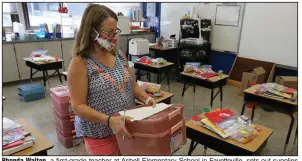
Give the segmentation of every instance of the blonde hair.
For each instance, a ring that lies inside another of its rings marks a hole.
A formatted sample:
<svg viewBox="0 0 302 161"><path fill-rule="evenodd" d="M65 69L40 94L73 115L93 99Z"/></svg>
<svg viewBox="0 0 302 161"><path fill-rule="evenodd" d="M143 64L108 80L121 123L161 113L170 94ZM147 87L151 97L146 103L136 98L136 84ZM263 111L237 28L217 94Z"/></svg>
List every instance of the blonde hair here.
<svg viewBox="0 0 302 161"><path fill-rule="evenodd" d="M95 4L91 4L86 8L82 17L81 24L78 32L75 38L75 43L73 44L72 55L75 56L79 56L83 58L86 58L89 54L93 52L94 47L94 43L92 35L94 34L93 27L94 29L98 29L102 26L101 25L107 18L111 17L118 21L117 15L110 9L108 7L101 5ZM116 44L114 48L111 52L113 55L117 55L118 51L118 47Z"/></svg>

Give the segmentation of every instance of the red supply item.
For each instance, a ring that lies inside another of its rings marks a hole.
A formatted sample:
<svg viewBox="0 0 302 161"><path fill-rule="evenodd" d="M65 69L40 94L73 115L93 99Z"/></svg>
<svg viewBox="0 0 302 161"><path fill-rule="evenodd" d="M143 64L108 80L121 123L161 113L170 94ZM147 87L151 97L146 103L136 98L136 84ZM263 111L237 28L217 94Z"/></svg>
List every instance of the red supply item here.
<svg viewBox="0 0 302 161"><path fill-rule="evenodd" d="M206 74L201 74L201 76L205 78L209 78L213 77L217 75L217 73L204 73Z"/></svg>
<svg viewBox="0 0 302 161"><path fill-rule="evenodd" d="M146 59L143 57L139 59L138 62L145 64L151 65L153 63L151 61Z"/></svg>
<svg viewBox="0 0 302 161"><path fill-rule="evenodd" d="M126 127L129 133L134 137L134 141L130 142L126 139L119 135L116 135L117 140L120 150L121 154L132 155L171 155L177 150L179 146L184 145L186 141L185 120L183 114L184 105L175 104L160 112L142 120L138 120L131 122L126 122ZM133 108L140 108L146 106L137 106Z"/></svg>
<svg viewBox="0 0 302 161"><path fill-rule="evenodd" d="M292 88L287 88L282 91L282 92L290 94L294 94L295 91L296 93L296 90Z"/></svg>
<svg viewBox="0 0 302 161"><path fill-rule="evenodd" d="M22 145L24 142L24 140L20 140L9 144L2 147L3 150L11 148L17 146Z"/></svg>
<svg viewBox="0 0 302 161"><path fill-rule="evenodd" d="M246 107L249 108L253 108L254 104L247 104Z"/></svg>
<svg viewBox="0 0 302 161"><path fill-rule="evenodd" d="M235 115L233 113L231 110L227 109L223 109L223 110L212 112L207 113L203 114L213 123L216 124L229 118Z"/></svg>
<svg viewBox="0 0 302 161"><path fill-rule="evenodd" d="M70 102L61 103L55 98L51 95L53 107L54 109L55 107L56 111L62 115L74 115L74 113L71 106Z"/></svg>

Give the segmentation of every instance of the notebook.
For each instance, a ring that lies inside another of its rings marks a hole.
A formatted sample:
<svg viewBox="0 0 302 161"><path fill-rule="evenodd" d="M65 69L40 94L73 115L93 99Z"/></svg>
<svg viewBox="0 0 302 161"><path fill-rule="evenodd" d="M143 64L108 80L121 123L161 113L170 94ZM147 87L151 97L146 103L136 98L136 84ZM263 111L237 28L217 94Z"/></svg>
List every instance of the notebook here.
<svg viewBox="0 0 302 161"><path fill-rule="evenodd" d="M10 155L25 149L32 147L34 144L34 138L30 136L27 136L24 140L24 141L22 140L20 141L23 141L23 144L20 144L20 145L9 148L2 151L3 155Z"/></svg>
<svg viewBox="0 0 302 161"><path fill-rule="evenodd" d="M209 120L210 121L215 124L216 124L225 120L232 118L234 115L234 114L231 110L227 109L223 109L223 110L212 112L211 112L204 114Z"/></svg>
<svg viewBox="0 0 302 161"><path fill-rule="evenodd" d="M5 117L3 117L3 133L5 133L9 131L14 130L14 129L22 127L20 124L18 124L11 120Z"/></svg>

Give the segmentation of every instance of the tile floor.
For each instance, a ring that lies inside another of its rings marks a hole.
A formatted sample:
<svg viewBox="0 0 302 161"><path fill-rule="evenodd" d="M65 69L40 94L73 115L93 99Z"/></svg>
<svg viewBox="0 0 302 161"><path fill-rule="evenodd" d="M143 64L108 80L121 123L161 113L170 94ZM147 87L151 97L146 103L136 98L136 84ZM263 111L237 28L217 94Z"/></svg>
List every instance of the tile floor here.
<svg viewBox="0 0 302 161"><path fill-rule="evenodd" d="M24 117L28 121L43 134L54 144L54 148L48 151L48 155L87 155L84 144L70 149L65 149L57 139L53 117L52 106L49 89L47 91L45 99L27 103L21 102L18 97L17 88L18 85L27 83L26 81L13 84L8 84L3 86L3 95L7 98L3 103L3 116L13 119ZM286 115L275 112L268 112L264 111L260 108L257 108L255 113L254 122L268 127L274 129L274 132L270 138L267 145L262 151L261 155L282 155L285 139L290 121L290 118ZM192 115L201 113L203 107L208 107L210 104L210 90L204 88L198 87L196 89L194 108L192 110L193 100L193 89L191 86L186 92L182 102L185 106L185 115L188 119ZM229 108L239 116L243 102L243 97L238 95L239 89L231 86L225 86L223 93L223 104L224 108ZM181 103L181 93L183 85L173 80L170 81L171 93L176 94L172 99L172 103ZM295 129L297 125L295 123L290 142L285 155L297 155L297 144L293 144ZM188 140L187 144L174 155L187 155L188 147L189 149L190 140ZM47 89L55 86L59 84L58 78L52 78L47 85ZM204 155L203 146L199 145L193 153L193 155ZM213 150L209 149L206 155L223 155ZM220 102L218 97L214 102L214 107L220 107ZM163 90L168 90L166 83L166 81L163 81ZM251 109L246 109L246 115L250 117Z"/></svg>

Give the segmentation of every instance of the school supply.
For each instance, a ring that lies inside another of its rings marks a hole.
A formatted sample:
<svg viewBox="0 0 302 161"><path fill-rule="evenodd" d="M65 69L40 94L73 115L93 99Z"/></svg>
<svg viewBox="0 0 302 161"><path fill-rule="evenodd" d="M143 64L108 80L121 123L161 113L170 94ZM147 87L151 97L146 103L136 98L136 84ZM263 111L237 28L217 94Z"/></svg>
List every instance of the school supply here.
<svg viewBox="0 0 302 161"><path fill-rule="evenodd" d="M145 118L139 119L135 119L135 121L126 122L126 128L131 135L134 136L134 141L130 142L125 138L121 136L117 135L117 140L119 147L121 153L127 155L170 155L176 152L180 147L186 143L185 120L184 121L183 110L184 109L183 105L172 105L168 106L163 104L158 107L154 107L164 109L149 116ZM137 106L132 109L137 110L141 108L145 108L147 106ZM129 110L127 110L125 115L130 117ZM123 116L123 111L119 115ZM152 108L151 106L146 108ZM147 109L142 111L148 111Z"/></svg>

